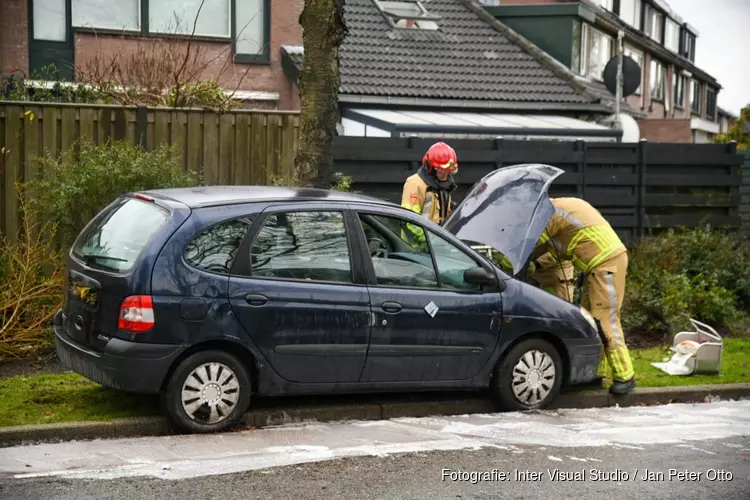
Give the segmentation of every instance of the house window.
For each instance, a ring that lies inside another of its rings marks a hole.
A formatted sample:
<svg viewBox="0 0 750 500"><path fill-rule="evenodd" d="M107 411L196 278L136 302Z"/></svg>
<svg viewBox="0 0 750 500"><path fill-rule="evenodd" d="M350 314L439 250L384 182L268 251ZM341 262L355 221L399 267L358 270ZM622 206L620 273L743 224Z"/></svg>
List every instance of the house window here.
<svg viewBox="0 0 750 500"><path fill-rule="evenodd" d="M653 100L663 101L665 97L665 93L666 71L665 66L653 59L651 61L650 88L650 95Z"/></svg>
<svg viewBox="0 0 750 500"><path fill-rule="evenodd" d="M140 16L140 0L119 0L111 2L107 2L100 0L73 0L71 5L72 9L72 26L97 29L130 30L137 31L141 29Z"/></svg>
<svg viewBox="0 0 750 500"><path fill-rule="evenodd" d="M33 4L33 36L35 40L59 42L63 42L67 41L66 0L35 0Z"/></svg>
<svg viewBox="0 0 750 500"><path fill-rule="evenodd" d="M689 32L687 28L682 28L681 34L682 32L679 54L684 57L694 62L695 50L695 35Z"/></svg>
<svg viewBox="0 0 750 500"><path fill-rule="evenodd" d="M660 43L662 43L663 29L663 14L649 5L645 5L644 30L651 38Z"/></svg>
<svg viewBox="0 0 750 500"><path fill-rule="evenodd" d="M701 87L700 83L696 80L692 80L691 87L690 97L691 105L691 111L696 114L700 114L701 104Z"/></svg>
<svg viewBox="0 0 750 500"><path fill-rule="evenodd" d="M441 17L433 14L428 11L420 1L393 1L375 0L376 5L383 15L393 27L409 29L438 30L437 21L441 20Z"/></svg>
<svg viewBox="0 0 750 500"><path fill-rule="evenodd" d="M669 50L673 52L678 53L679 49L679 36L680 32L679 25L670 19L667 19L665 25L665 31L664 46Z"/></svg>
<svg viewBox="0 0 750 500"><path fill-rule="evenodd" d="M231 0L149 0L149 30L155 33L194 34L200 36L231 37L230 19L231 15Z"/></svg>
<svg viewBox="0 0 750 500"><path fill-rule="evenodd" d="M595 0L600 6L610 11L613 11L613 6L614 0Z"/></svg>
<svg viewBox="0 0 750 500"><path fill-rule="evenodd" d="M716 121L716 90L710 87L707 89L706 110L706 119L712 121Z"/></svg>
<svg viewBox="0 0 750 500"><path fill-rule="evenodd" d="M641 29L641 12L642 4L641 0L620 0L619 9L619 17L629 25L637 29Z"/></svg>
<svg viewBox="0 0 750 500"><path fill-rule="evenodd" d="M644 71L643 60L644 62L644 57L643 53L639 51L628 45L624 45L624 55L629 57L638 63L638 64L641 69L641 85L636 89L635 94L640 96L643 79Z"/></svg>
<svg viewBox="0 0 750 500"><path fill-rule="evenodd" d="M243 63L264 62L269 61L270 0L71 0L71 10L72 26L79 29L123 31L146 34L194 35L201 37L219 38L233 41L234 61ZM33 0L35 8L56 2L64 5L67 0ZM142 12L148 14L145 18L141 17Z"/></svg>
<svg viewBox="0 0 750 500"><path fill-rule="evenodd" d="M675 75L673 95L674 97L674 103L676 107L680 108L684 108L685 86L687 80L685 76L679 75Z"/></svg>
<svg viewBox="0 0 750 500"><path fill-rule="evenodd" d="M615 40L587 24L583 26L583 38L581 62L582 66L581 70L581 74L595 79L601 81L603 80L603 72L607 62L611 59Z"/></svg>

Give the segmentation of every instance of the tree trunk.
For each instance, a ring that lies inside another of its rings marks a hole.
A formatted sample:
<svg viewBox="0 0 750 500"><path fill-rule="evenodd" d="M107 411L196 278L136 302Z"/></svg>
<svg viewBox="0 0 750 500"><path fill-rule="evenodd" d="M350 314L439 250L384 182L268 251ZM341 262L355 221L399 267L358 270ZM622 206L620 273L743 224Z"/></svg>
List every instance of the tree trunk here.
<svg viewBox="0 0 750 500"><path fill-rule="evenodd" d="M295 160L297 181L304 185L328 188L333 164L332 146L339 117L338 104L338 93L340 84L339 65L339 48L347 32L343 15L344 0L305 0L304 7L299 19L303 31L304 63L299 83L301 102L298 149Z"/></svg>

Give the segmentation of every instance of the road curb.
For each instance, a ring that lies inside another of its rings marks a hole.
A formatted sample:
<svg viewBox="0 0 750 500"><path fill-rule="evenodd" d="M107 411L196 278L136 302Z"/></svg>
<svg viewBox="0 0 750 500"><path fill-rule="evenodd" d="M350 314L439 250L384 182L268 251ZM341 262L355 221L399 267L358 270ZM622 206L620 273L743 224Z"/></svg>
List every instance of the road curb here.
<svg viewBox="0 0 750 500"><path fill-rule="evenodd" d="M408 417L443 416L479 413L492 413L498 410L489 398L470 396L457 398L437 398L421 401L391 401L345 404L280 405L255 409L245 415L245 426L238 429L259 428L290 423L325 422L352 420L377 420ZM5 447L50 442L172 435L176 433L166 419L160 416L119 418L109 421L96 421L0 427L0 447ZM626 396L614 396L603 390L584 390L561 393L549 409L599 408L603 407L648 405L678 403L697 403L731 399L735 400L750 399L750 383L724 384L671 387L637 388Z"/></svg>

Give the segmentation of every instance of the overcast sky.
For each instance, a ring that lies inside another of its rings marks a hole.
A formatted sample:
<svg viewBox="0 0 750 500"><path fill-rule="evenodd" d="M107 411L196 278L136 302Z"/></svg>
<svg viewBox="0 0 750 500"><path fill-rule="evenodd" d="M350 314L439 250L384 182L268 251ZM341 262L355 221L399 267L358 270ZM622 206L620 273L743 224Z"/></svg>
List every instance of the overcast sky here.
<svg viewBox="0 0 750 500"><path fill-rule="evenodd" d="M699 34L696 43L696 65L717 79L722 88L718 95L718 105L738 116L742 107L750 105L750 0L666 0L675 12L698 30Z"/></svg>

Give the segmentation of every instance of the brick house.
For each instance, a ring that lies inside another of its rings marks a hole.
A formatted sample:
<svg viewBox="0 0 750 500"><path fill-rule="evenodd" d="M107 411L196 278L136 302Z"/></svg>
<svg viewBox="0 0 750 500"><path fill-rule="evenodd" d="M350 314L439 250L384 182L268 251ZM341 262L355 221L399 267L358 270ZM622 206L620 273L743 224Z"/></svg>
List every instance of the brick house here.
<svg viewBox="0 0 750 500"><path fill-rule="evenodd" d="M614 97L608 91L591 93L572 71L488 14L476 0L434 0L424 1L346 0L345 19L349 32L340 49L340 75L339 104L341 115L339 134L348 136L484 138L491 137L572 140L615 140L624 133L596 122L614 112ZM304 63L303 46L283 45L283 65L290 81L296 85ZM636 117L644 114L626 106Z"/></svg>
<svg viewBox="0 0 750 500"><path fill-rule="evenodd" d="M204 58L195 65L202 68L201 77L217 79L224 89L237 90L235 97L244 100L247 107L279 109L299 109L299 95L285 77L281 65L281 44L301 44L303 34L298 22L304 0L205 0L198 16L199 1L161 0L2 0L2 15L0 19L0 71L3 77L14 76L29 79L42 68L54 64L63 80L72 80L81 69L92 67L98 61L105 61L114 54L133 54L145 43L159 39L186 45L195 23L195 33L191 47Z"/></svg>
<svg viewBox="0 0 750 500"><path fill-rule="evenodd" d="M624 30L624 53L634 59L642 67L642 85L635 94L626 98L629 105L648 115L638 121L642 137L654 142L709 142L720 132L719 117L717 111L717 96L721 88L717 80L694 64L698 32L675 12L664 0L501 0L481 0L487 11L513 29L519 32L577 74L593 93L603 89L602 72L608 60L615 55L618 30Z"/></svg>

